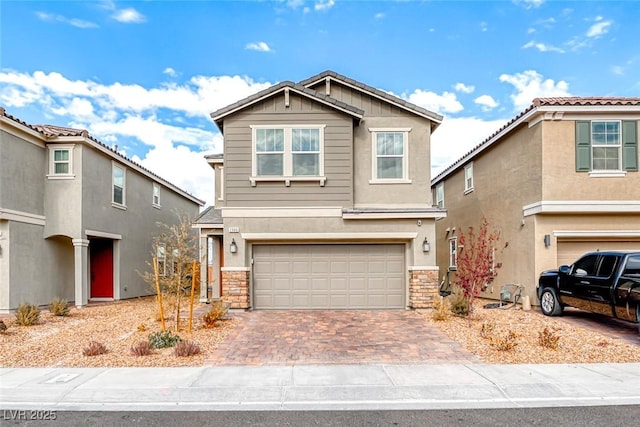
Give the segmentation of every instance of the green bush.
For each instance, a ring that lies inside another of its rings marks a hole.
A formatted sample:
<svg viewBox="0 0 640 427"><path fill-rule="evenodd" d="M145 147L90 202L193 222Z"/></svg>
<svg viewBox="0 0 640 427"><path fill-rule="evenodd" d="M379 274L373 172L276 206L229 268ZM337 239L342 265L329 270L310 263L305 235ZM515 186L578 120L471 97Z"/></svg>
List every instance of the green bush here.
<svg viewBox="0 0 640 427"><path fill-rule="evenodd" d="M175 346L181 339L178 335L174 335L169 331L163 331L149 334L149 342L151 346L156 349L166 348Z"/></svg>
<svg viewBox="0 0 640 427"><path fill-rule="evenodd" d="M464 295L460 288L454 287L452 294L448 297L449 301L450 309L452 313L461 316L468 316L470 308L469 301Z"/></svg>
<svg viewBox="0 0 640 427"><path fill-rule="evenodd" d="M17 309L15 313L16 321L17 324L23 326L29 326L36 325L39 321L41 312L39 307L28 303L22 303Z"/></svg>
<svg viewBox="0 0 640 427"><path fill-rule="evenodd" d="M68 302L66 299L56 298L51 301L49 305L49 311L56 316L65 316L69 315L70 310Z"/></svg>

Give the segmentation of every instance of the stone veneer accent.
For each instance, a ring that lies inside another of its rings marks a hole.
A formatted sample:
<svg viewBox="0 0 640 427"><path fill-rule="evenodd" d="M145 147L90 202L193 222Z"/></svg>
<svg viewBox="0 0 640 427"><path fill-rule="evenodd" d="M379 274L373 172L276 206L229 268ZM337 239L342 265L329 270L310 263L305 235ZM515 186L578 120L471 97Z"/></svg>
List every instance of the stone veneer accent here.
<svg viewBox="0 0 640 427"><path fill-rule="evenodd" d="M229 308L242 309L249 309L249 285L250 273L247 269L246 271L240 270L226 271L221 271L222 279L222 298L231 304Z"/></svg>
<svg viewBox="0 0 640 427"><path fill-rule="evenodd" d="M438 270L409 270L409 307L416 309L434 308L436 299L439 295L438 282Z"/></svg>

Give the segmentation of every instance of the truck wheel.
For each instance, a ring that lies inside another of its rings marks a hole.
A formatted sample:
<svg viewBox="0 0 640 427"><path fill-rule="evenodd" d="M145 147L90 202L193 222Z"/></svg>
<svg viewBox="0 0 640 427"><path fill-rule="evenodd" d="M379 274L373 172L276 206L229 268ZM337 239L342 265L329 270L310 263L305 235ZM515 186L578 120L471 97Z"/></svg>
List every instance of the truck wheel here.
<svg viewBox="0 0 640 427"><path fill-rule="evenodd" d="M557 316L561 314L563 310L556 293L553 288L545 288L542 292L540 299L541 306L541 310L544 315L551 316Z"/></svg>

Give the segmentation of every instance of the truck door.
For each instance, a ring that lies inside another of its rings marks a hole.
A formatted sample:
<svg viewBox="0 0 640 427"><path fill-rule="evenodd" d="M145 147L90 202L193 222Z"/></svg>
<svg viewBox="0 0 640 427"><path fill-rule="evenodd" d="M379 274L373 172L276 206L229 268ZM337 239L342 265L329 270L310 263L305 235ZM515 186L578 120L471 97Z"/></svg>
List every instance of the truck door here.
<svg viewBox="0 0 640 427"><path fill-rule="evenodd" d="M597 272L598 262L600 255L596 254L592 254L584 256L574 263L568 275L562 276L562 282L559 289L563 302L573 307L585 310L590 310L588 287L596 276Z"/></svg>
<svg viewBox="0 0 640 427"><path fill-rule="evenodd" d="M617 269L621 257L614 255L601 255L596 276L591 278L587 288L591 311L608 316L613 316L613 304L612 285L615 279L614 275Z"/></svg>

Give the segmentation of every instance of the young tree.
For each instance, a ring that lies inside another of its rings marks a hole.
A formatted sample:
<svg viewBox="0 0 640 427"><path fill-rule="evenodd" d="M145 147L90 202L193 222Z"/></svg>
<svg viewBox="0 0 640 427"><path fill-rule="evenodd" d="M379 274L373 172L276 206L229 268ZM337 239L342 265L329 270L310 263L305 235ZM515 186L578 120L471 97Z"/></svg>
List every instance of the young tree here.
<svg viewBox="0 0 640 427"><path fill-rule="evenodd" d="M176 322L175 327L176 331L180 331L180 315L183 298L192 293L190 288L198 286L197 268L198 254L198 245L197 234L193 231L191 218L186 215L178 215L180 221L171 225L158 223L160 231L153 239L152 249L153 259L151 263L153 273L146 272L142 275L155 292L158 286L161 292L158 296L158 301L164 301L168 303L170 311L175 311ZM160 316L164 316L162 305ZM198 289L193 289L194 294Z"/></svg>
<svg viewBox="0 0 640 427"><path fill-rule="evenodd" d="M473 300L492 283L497 275L497 270L503 265L496 261L497 249L500 238L499 230L491 229L487 220L483 218L477 235L473 227L469 227L468 232L462 232L458 239L457 269L454 284L460 288L464 297L469 302L469 313L473 310ZM499 251L502 252L508 245L507 241Z"/></svg>

